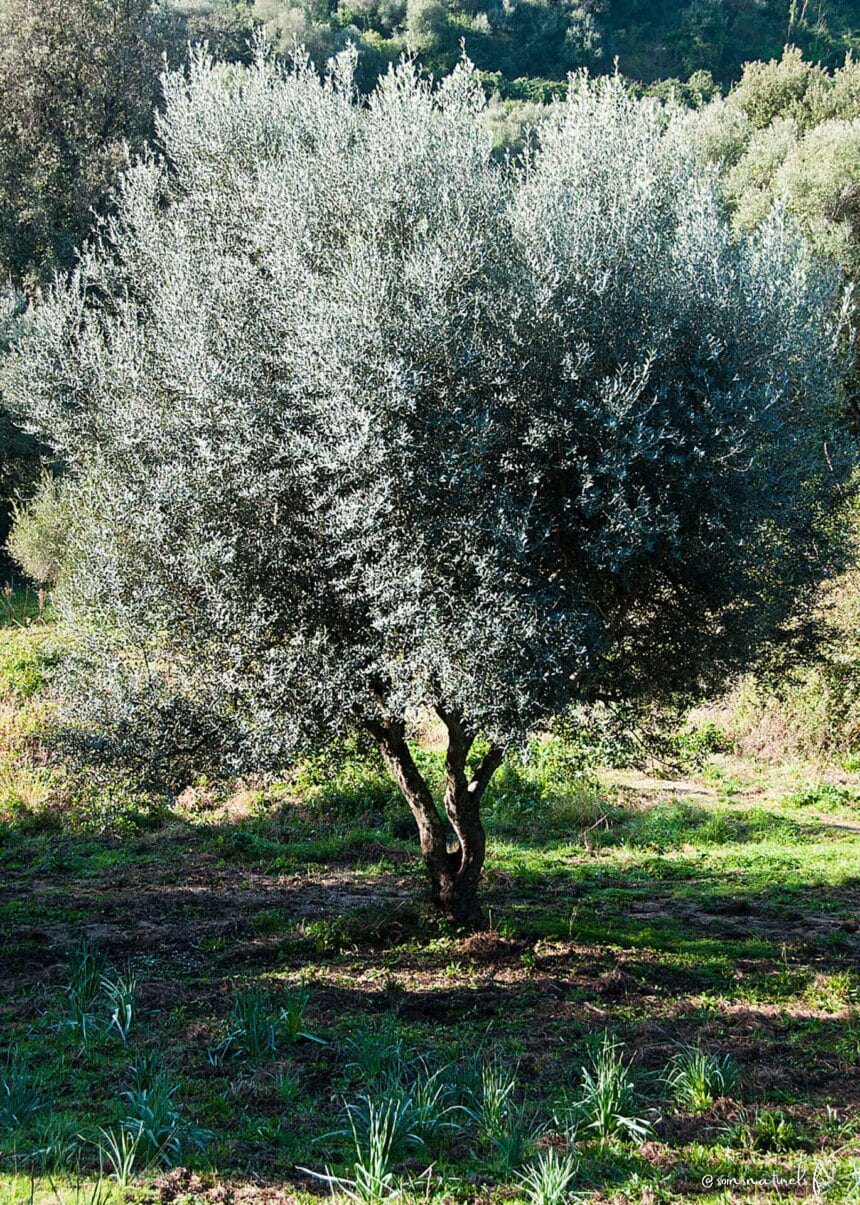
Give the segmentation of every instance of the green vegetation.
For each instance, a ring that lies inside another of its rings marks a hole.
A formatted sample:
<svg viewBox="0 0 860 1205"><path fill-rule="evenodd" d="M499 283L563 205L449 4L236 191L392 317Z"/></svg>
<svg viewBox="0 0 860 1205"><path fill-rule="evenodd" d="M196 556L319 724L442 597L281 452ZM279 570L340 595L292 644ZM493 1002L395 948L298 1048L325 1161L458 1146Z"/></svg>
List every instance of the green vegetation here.
<svg viewBox="0 0 860 1205"><path fill-rule="evenodd" d="M860 5L843 0L0 0L0 557L0 848L0 1205L310 1205L324 1197L367 1205L650 1205L860 1201L860 572L858 315L843 287L860 284Z"/></svg>
<svg viewBox="0 0 860 1205"><path fill-rule="evenodd" d="M254 1200L247 1173L306 1194L330 1185L337 1196L368 1202L481 1194L551 1205L581 1192L602 1200L721 1201L719 1178L820 1176L832 1200L851 1200L856 1121L848 1104L860 1073L855 885L860 871L860 831L846 820L860 791L857 774L817 780L810 765L787 772L719 752L700 754L682 789L658 778L581 764L581 755L553 737L508 770L488 812L491 930L465 937L413 902L418 876L413 841L372 749L335 750L280 783L203 782L176 798L158 822L118 834L111 812L84 827L48 793L23 810L3 804L0 835L3 989L0 993L0 1200L121 1201L142 1191L204 1202L235 1192ZM48 703L45 684L17 694L12 682L4 741ZM21 659L28 644L36 658L52 627L37 616L1 630ZM577 797L583 788L601 812L553 811L552 797ZM50 771L68 792L84 769L53 754ZM320 790L322 764L344 791ZM421 755L441 773L438 753Z"/></svg>
<svg viewBox="0 0 860 1205"><path fill-rule="evenodd" d="M731 235L715 184L685 146L686 115L634 97L619 79L578 80L544 120L533 154L498 160L485 125L485 98L474 67L465 61L436 89L408 62L386 75L365 104L355 86L356 55L343 55L322 80L306 63L285 72L262 59L226 87L222 67L198 52L187 71L164 76L163 158L128 172L111 236L91 247L75 275L34 309L2 372L7 398L68 464L59 492L43 490L14 543L29 569L55 564L56 598L70 643L62 719L95 759L113 756L167 791L214 767L273 772L336 739L372 741L418 824L421 857L439 909L472 924L483 918L477 892L486 850L481 803L505 757L570 709L621 700L642 707L688 703L814 633L806 605L813 589L844 562L845 541L832 516L852 487L853 451L839 423L843 373L834 318L840 285L776 211L753 237ZM428 778L413 756L414 716L439 723L445 772ZM555 808L559 825L570 824L589 802L574 798ZM315 245L314 256L296 255L297 230Z"/></svg>

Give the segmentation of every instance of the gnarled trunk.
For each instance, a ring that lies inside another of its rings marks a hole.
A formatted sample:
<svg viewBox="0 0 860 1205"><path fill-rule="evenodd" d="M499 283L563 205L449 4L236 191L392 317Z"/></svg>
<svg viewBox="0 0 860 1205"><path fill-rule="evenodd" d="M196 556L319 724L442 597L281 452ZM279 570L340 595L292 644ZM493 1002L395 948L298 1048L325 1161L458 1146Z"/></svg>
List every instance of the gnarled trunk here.
<svg viewBox="0 0 860 1205"><path fill-rule="evenodd" d="M478 889L484 862L486 845L484 828L480 816L480 801L486 787L503 758L503 748L492 745L472 776L468 777L466 762L475 737L467 733L458 715L436 708L448 731L444 810L456 838L456 845L450 849L445 825L430 790L414 762L405 735L405 723L401 720L368 721L366 727L376 741L386 765L400 788L417 822L422 858L429 877L433 901L437 908L459 923L472 928L482 927L486 921L478 897Z"/></svg>

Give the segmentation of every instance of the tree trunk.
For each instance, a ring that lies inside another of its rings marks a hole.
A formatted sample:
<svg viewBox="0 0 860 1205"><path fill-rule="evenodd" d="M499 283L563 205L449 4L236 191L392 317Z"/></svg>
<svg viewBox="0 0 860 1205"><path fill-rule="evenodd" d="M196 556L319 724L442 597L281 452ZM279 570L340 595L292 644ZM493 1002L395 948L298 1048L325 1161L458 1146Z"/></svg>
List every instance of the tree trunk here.
<svg viewBox="0 0 860 1205"><path fill-rule="evenodd" d="M492 745L471 780L467 777L466 762L474 738L466 733L458 716L437 709L448 731L444 809L456 837L456 846L450 850L445 825L430 791L414 762L405 737L405 724L402 720L370 721L365 725L379 747L382 757L410 807L418 827L422 858L430 881L433 904L456 922L470 928L483 928L486 920L478 898L478 890L484 862L486 842L480 815L480 801L487 784L503 759L503 748Z"/></svg>

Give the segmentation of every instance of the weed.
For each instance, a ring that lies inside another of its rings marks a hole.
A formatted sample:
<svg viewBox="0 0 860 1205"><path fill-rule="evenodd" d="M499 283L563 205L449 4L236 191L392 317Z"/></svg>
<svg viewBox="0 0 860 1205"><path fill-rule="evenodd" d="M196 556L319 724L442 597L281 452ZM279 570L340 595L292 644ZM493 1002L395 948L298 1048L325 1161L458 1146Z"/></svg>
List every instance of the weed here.
<svg viewBox="0 0 860 1205"><path fill-rule="evenodd" d="M582 753L555 737L533 742L522 758L509 758L492 783L486 795L486 814L488 827L494 832L503 835L517 835L530 830L543 834L572 835L605 822L612 812L596 779L588 773Z"/></svg>
<svg viewBox="0 0 860 1205"><path fill-rule="evenodd" d="M121 1125L112 1129L100 1128L101 1141L96 1143L101 1168L106 1162L111 1169L111 1178L115 1180L120 1189L125 1189L130 1183L134 1175L141 1135L133 1133Z"/></svg>
<svg viewBox="0 0 860 1205"><path fill-rule="evenodd" d="M683 1047L671 1059L664 1076L665 1082L670 1095L676 1104L694 1113L703 1112L713 1104L715 1099L729 1094L738 1082L737 1068L731 1056L720 1057L706 1052L697 1047Z"/></svg>
<svg viewBox="0 0 860 1205"><path fill-rule="evenodd" d="M650 1130L649 1122L635 1114L636 1094L629 1061L625 1061L621 1045L606 1031L592 1054L589 1066L583 1067L579 1099L564 1113L562 1126L572 1135L582 1128L603 1142L616 1137L624 1137L642 1142Z"/></svg>
<svg viewBox="0 0 860 1205"><path fill-rule="evenodd" d="M752 1145L754 1150L777 1153L783 1153L796 1149L801 1143L801 1138L792 1120L779 1110L756 1110L752 1126Z"/></svg>
<svg viewBox="0 0 860 1205"><path fill-rule="evenodd" d="M804 1144L792 1120L781 1111L756 1108L751 1117L743 1109L737 1120L725 1127L721 1133L726 1144L737 1149L773 1153L784 1153L798 1148Z"/></svg>
<svg viewBox="0 0 860 1205"><path fill-rule="evenodd" d="M857 791L828 783L821 784L809 784L787 795L784 800L785 806L794 808L811 807L825 810L838 809L848 806L856 808L860 802Z"/></svg>
<svg viewBox="0 0 860 1205"><path fill-rule="evenodd" d="M288 1069L279 1074L275 1080L276 1091L283 1104L290 1105L294 1103L298 1097L301 1090L301 1079L295 1071Z"/></svg>
<svg viewBox="0 0 860 1205"><path fill-rule="evenodd" d="M706 721L695 725L688 724L675 735L672 741L675 750L682 764L694 766L700 765L710 756L728 751L730 744L728 738L721 728L712 721Z"/></svg>
<svg viewBox="0 0 860 1205"><path fill-rule="evenodd" d="M576 1175L577 1163L573 1155L568 1153L562 1157L555 1149L549 1149L541 1154L518 1178L523 1187L524 1195L529 1205L561 1205L566 1200L569 1189Z"/></svg>
<svg viewBox="0 0 860 1205"><path fill-rule="evenodd" d="M42 1103L40 1090L14 1056L10 1056L0 1071L0 1130L13 1132L19 1128L29 1116L37 1111Z"/></svg>
<svg viewBox="0 0 860 1205"><path fill-rule="evenodd" d="M106 976L101 981L101 987L107 999L111 1014L108 1029L116 1029L123 1042L127 1041L135 1015L137 978L129 971L113 978Z"/></svg>
<svg viewBox="0 0 860 1205"><path fill-rule="evenodd" d="M48 1173L67 1170L74 1162L78 1153L80 1143L76 1125L67 1119L61 1118L52 1118L46 1127L41 1140L42 1144L35 1153L35 1161L41 1170Z"/></svg>
<svg viewBox="0 0 860 1205"><path fill-rule="evenodd" d="M94 1010L102 988L104 973L102 961L86 942L82 942L69 953L69 980L65 995L69 1026L79 1031L82 1041L86 1043L90 1030L96 1022Z"/></svg>

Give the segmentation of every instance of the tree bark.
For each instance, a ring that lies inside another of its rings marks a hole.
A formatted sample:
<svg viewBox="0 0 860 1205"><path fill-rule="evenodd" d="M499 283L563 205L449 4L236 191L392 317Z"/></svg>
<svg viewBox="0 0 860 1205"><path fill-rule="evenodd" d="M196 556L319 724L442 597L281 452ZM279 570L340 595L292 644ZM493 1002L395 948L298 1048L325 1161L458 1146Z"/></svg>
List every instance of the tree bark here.
<svg viewBox="0 0 860 1205"><path fill-rule="evenodd" d="M404 796L417 823L422 857L430 882L433 902L438 909L460 924L472 928L484 927L486 919L477 895L487 846L480 814L480 801L487 784L503 759L504 749L492 744L471 779L467 773L467 760L475 737L465 729L459 716L436 708L448 731L444 811L458 841L455 849L449 849L445 824L428 787L414 761L405 736L405 724L402 720L366 721L365 726L376 742L385 763Z"/></svg>

